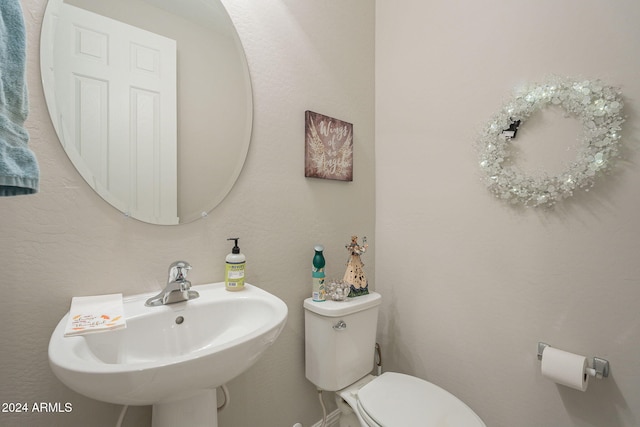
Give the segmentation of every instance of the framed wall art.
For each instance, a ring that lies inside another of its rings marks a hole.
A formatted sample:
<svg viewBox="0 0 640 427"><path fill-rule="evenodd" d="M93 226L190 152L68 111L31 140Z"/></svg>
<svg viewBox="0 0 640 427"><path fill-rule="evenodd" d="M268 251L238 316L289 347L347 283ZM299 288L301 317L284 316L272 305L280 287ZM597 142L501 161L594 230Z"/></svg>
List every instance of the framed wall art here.
<svg viewBox="0 0 640 427"><path fill-rule="evenodd" d="M310 111L305 111L305 177L310 177L346 181L353 181L353 124Z"/></svg>

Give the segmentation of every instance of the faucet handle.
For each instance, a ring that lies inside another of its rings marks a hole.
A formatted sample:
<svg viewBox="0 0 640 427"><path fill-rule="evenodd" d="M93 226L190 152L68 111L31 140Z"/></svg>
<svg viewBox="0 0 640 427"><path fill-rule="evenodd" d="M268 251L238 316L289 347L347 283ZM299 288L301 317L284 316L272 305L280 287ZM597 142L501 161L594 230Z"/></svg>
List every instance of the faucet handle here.
<svg viewBox="0 0 640 427"><path fill-rule="evenodd" d="M182 261L176 261L170 265L169 270L169 283L172 282L186 281L187 272L193 268L188 262Z"/></svg>

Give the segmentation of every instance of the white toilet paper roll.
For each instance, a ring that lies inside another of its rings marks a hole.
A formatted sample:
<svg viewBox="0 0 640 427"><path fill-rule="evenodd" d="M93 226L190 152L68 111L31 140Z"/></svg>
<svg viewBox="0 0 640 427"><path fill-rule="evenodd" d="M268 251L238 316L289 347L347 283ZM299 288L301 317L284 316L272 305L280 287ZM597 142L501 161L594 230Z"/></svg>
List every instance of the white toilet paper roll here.
<svg viewBox="0 0 640 427"><path fill-rule="evenodd" d="M541 371L543 376L557 383L577 390L584 391L587 389L589 376L586 371L588 365L586 357L547 346L542 353Z"/></svg>

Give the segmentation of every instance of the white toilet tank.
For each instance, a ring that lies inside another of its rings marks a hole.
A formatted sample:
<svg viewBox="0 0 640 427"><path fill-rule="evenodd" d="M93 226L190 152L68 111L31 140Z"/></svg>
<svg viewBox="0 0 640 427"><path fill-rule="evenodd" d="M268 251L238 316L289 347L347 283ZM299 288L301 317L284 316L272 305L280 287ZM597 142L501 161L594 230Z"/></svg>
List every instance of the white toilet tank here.
<svg viewBox="0 0 640 427"><path fill-rule="evenodd" d="M353 383L371 372L373 368L378 313L381 300L380 294L373 292L367 295L349 298L345 301L331 301L317 302L309 298L304 300L305 318L305 343L306 377L321 390L337 391Z"/></svg>

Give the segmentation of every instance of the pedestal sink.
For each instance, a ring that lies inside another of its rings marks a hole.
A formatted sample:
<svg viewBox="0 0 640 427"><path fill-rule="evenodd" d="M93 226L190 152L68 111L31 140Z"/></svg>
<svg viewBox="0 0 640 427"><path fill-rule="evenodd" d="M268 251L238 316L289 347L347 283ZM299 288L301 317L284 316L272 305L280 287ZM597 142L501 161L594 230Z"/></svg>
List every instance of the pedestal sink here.
<svg viewBox="0 0 640 427"><path fill-rule="evenodd" d="M49 345L49 358L52 371L68 387L85 396L105 402L128 405L153 405L153 427L200 425L217 426L216 395L215 389L246 371L276 339L282 330L287 319L287 307L283 301L271 294L247 283L243 292L226 292L223 282L191 287L201 295L198 299L156 307L147 307L144 302L153 294L147 294L124 298L124 309L127 325L126 329L72 337L63 337L68 314L61 319L53 333Z"/></svg>

